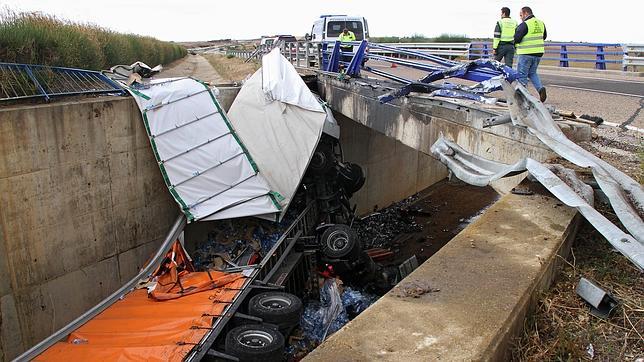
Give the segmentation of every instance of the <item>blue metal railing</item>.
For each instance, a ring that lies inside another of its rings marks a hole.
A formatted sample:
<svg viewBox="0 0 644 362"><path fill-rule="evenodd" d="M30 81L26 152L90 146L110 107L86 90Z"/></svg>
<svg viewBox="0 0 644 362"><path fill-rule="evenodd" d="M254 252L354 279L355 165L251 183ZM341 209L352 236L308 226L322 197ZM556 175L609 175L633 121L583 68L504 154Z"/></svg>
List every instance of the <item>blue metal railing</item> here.
<svg viewBox="0 0 644 362"><path fill-rule="evenodd" d="M570 63L579 62L590 62L595 63L595 69L606 70L606 64L622 64L624 53L622 44L608 43L599 43L545 42L545 53L542 59L549 60L558 61L560 67L569 67ZM484 58L482 59L492 58L492 42L472 42L470 46L468 60ZM606 59L606 56L619 56L619 59ZM591 58L585 57L577 57L580 56L592 56ZM587 49L591 48L594 50Z"/></svg>
<svg viewBox="0 0 644 362"><path fill-rule="evenodd" d="M481 59L465 63L410 49L402 49L381 44L371 43L364 40L359 42L323 42L320 53L319 69L328 72L343 74L353 77L360 76L361 69L379 76L402 84L401 88L379 97L380 101L384 103L413 92L428 92L437 95L466 98L484 101L482 94L500 89L500 84L487 82L492 78L499 77L512 81L516 78L516 71L498 62ZM383 61L429 72L426 76L417 80L408 79L365 64L369 60ZM445 82L441 84L436 84L432 82L452 77L460 78L480 83L473 86L456 85ZM370 53L369 51L378 49L386 50L391 52L391 56ZM405 55L408 59L403 59L399 55Z"/></svg>
<svg viewBox="0 0 644 362"><path fill-rule="evenodd" d="M0 101L34 98L43 98L48 101L54 96L67 95L94 94L102 94L106 93L125 94L123 88L100 72L70 68L10 63L0 63Z"/></svg>

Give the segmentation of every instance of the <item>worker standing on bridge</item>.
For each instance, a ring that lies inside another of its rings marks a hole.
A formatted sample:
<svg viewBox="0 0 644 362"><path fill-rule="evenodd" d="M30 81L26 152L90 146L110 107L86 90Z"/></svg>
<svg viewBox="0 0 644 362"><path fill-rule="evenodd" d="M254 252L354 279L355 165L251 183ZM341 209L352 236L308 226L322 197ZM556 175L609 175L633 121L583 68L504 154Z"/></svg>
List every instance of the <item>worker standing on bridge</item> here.
<svg viewBox="0 0 644 362"><path fill-rule="evenodd" d="M540 99L543 103L547 98L545 86L543 86L537 73L537 68L541 58L545 52L544 41L547 36L546 28L544 22L534 17L531 8L526 6L521 9L520 16L523 22L517 27L514 37L518 59L517 69L519 82L526 86L529 78L539 93Z"/></svg>
<svg viewBox="0 0 644 362"><path fill-rule="evenodd" d="M340 43L341 41L340 50L343 52L348 52L352 53L353 51L353 45L349 44L346 43L348 42L352 42L356 40L355 34L354 33L350 31L345 27L339 37ZM352 56L342 56L341 59L346 62L350 61L351 57Z"/></svg>
<svg viewBox="0 0 644 362"><path fill-rule="evenodd" d="M510 9L504 6L501 10L501 19L497 23L494 31L493 48L493 52L497 61L505 59L505 63L508 67L512 67L515 50L514 43L514 37L517 26L517 22L510 17Z"/></svg>

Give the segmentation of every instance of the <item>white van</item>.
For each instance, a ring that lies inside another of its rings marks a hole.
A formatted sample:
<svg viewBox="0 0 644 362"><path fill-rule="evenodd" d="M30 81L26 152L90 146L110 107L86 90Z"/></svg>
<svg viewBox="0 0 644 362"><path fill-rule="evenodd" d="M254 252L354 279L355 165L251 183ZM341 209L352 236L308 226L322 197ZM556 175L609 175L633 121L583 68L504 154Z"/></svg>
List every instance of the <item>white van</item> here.
<svg viewBox="0 0 644 362"><path fill-rule="evenodd" d="M330 41L338 40L340 35L345 27L354 33L357 41L368 40L369 36L369 30L367 21L364 17L341 15L321 15L313 24L311 31L311 33L306 35L306 39L315 42L320 42L325 40Z"/></svg>

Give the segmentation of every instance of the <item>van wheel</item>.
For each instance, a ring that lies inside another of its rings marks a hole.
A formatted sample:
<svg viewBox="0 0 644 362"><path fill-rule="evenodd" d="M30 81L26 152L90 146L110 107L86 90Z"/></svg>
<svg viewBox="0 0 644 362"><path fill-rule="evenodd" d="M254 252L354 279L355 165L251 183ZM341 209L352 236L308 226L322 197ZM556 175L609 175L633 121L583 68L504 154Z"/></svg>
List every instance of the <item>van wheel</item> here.
<svg viewBox="0 0 644 362"><path fill-rule="evenodd" d="M252 297L249 302L249 314L261 318L264 322L277 325L279 329L282 333L287 333L293 327L298 326L303 309L302 301L296 296L290 293L270 291L258 294Z"/></svg>
<svg viewBox="0 0 644 362"><path fill-rule="evenodd" d="M361 252L360 242L359 244L357 233L347 225L338 224L327 227L322 236L320 244L322 253L329 258L340 258L351 257L358 258Z"/></svg>
<svg viewBox="0 0 644 362"><path fill-rule="evenodd" d="M283 359L285 340L282 334L278 331L259 324L252 325L243 325L230 330L226 336L225 343L225 352L238 358L242 362L282 361Z"/></svg>

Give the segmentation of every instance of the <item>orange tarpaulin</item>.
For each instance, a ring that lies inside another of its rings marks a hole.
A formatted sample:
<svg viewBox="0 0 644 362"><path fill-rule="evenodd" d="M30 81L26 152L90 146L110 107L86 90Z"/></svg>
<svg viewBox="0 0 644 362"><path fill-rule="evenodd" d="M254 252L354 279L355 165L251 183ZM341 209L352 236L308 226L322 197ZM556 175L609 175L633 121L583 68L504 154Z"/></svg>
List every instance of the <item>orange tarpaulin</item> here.
<svg viewBox="0 0 644 362"><path fill-rule="evenodd" d="M246 279L239 273L228 273L217 271L195 272L180 243L176 243L154 275L157 285L149 295L147 289L137 289L131 292L69 335L66 341L56 343L36 358L36 361L136 361L140 360L177 361L181 360L199 343L213 323L240 291Z"/></svg>

